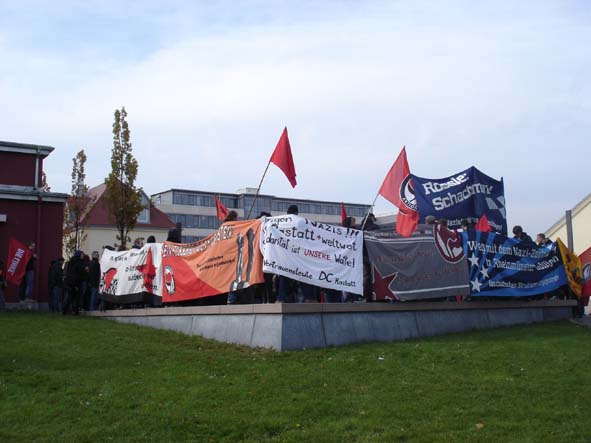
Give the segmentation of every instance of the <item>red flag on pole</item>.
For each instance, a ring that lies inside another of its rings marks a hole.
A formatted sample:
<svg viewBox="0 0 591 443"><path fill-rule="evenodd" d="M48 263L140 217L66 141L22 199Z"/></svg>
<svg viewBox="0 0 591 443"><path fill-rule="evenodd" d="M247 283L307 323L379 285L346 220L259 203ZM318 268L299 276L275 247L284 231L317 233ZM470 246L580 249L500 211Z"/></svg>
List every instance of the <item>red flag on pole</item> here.
<svg viewBox="0 0 591 443"><path fill-rule="evenodd" d="M407 160L406 151L404 146L385 178L379 191L379 194L396 206L401 209L405 208L408 205L405 205L401 198L401 194L403 182L410 174L409 166Z"/></svg>
<svg viewBox="0 0 591 443"><path fill-rule="evenodd" d="M418 212L414 211L409 211L409 213L406 213L401 210L399 210L396 220L396 229L397 233L404 237L410 237L417 227L418 226L419 216Z"/></svg>
<svg viewBox="0 0 591 443"><path fill-rule="evenodd" d="M475 226L475 229L482 232L490 232L493 230L492 229L485 214L483 214Z"/></svg>
<svg viewBox="0 0 591 443"><path fill-rule="evenodd" d="M297 183L296 178L296 173L287 132L286 126L282 134L270 159L270 161L280 168L284 173L288 179L294 189Z"/></svg>
<svg viewBox="0 0 591 443"><path fill-rule="evenodd" d="M405 145L401 151L385 178L379 191L379 194L399 208L399 212L396 221L396 231L401 235L408 238L416 229L418 225L419 217L416 207L410 174L410 170L407 159Z"/></svg>
<svg viewBox="0 0 591 443"><path fill-rule="evenodd" d="M228 210L225 206L219 199L216 195L215 200L218 220L222 221L226 218L228 214Z"/></svg>
<svg viewBox="0 0 591 443"><path fill-rule="evenodd" d="M31 259L33 252L25 245L15 239L11 238L9 242L8 258L7 260L6 281L18 285L20 284L25 273L27 263Z"/></svg>
<svg viewBox="0 0 591 443"><path fill-rule="evenodd" d="M342 225L344 225L347 217L347 215L344 203L342 201L341 206L341 219Z"/></svg>

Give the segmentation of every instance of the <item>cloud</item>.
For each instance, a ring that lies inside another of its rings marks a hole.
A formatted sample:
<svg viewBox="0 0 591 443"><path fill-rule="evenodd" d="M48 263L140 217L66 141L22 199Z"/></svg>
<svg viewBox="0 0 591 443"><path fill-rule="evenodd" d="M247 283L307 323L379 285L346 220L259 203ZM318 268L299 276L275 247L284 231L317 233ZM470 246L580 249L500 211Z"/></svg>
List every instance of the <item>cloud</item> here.
<svg viewBox="0 0 591 443"><path fill-rule="evenodd" d="M134 20L134 14L124 13L126 29L119 21L109 24L119 10L110 5L65 13L58 7L43 31L82 41L63 46L12 45L12 34L0 33L0 56L10 68L0 73L0 96L12 106L1 109L5 139L54 145L58 148L47 161L48 178L54 190L68 191L72 156L83 147L89 156L88 183L97 184L108 174L113 110L125 104L140 168L139 181L149 194L174 187L232 192L245 186L256 186L284 125L288 125L300 185L293 191L281 173L271 166L261 192L303 198L370 203L401 146L406 145L412 171L424 177L444 177L474 165L495 178L505 177L510 222L519 223L531 231L543 230L588 192L588 171L579 159L585 153L591 93L585 75L590 67L586 11L567 9L556 3L499 4L489 8L468 3L377 3L367 6L316 6L308 16L288 2L275 10L264 2L249 3L225 14L234 4L221 2L201 8L177 2L164 11L154 2ZM86 26L91 30L104 25L103 42L79 31ZM58 23L74 23L78 14L86 18L70 32L58 29ZM393 211L388 204L379 199L378 211ZM569 182L558 179L562 171L569 171ZM148 26L151 35L142 40Z"/></svg>

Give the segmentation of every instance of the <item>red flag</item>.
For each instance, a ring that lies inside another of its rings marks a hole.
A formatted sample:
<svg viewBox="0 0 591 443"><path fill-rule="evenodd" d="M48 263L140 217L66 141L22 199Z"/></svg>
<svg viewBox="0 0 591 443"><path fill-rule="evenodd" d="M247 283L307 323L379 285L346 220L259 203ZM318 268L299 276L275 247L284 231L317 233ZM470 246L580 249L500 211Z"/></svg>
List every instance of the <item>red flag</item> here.
<svg viewBox="0 0 591 443"><path fill-rule="evenodd" d="M404 146L385 178L379 192L379 194L392 203L400 209L406 210L406 208L411 209L402 201L402 197L404 189L401 189L404 181L410 174L410 170L407 160L406 151Z"/></svg>
<svg viewBox="0 0 591 443"><path fill-rule="evenodd" d="M217 216L218 220L222 221L226 218L228 214L228 210L225 206L219 199L216 195L215 199L217 214Z"/></svg>
<svg viewBox="0 0 591 443"><path fill-rule="evenodd" d="M396 232L404 237L410 237L417 227L418 226L419 216L418 212L414 211L410 211L406 213L401 210L399 210L396 221Z"/></svg>
<svg viewBox="0 0 591 443"><path fill-rule="evenodd" d="M396 231L401 235L408 238L416 229L418 225L419 217L414 200L414 195L412 187L412 181L410 177L410 170L407 159L405 145L401 151L385 178L378 193L399 208L399 211L396 222Z"/></svg>
<svg viewBox="0 0 591 443"><path fill-rule="evenodd" d="M482 232L490 232L493 230L492 229L485 214L483 214L475 226L475 229Z"/></svg>
<svg viewBox="0 0 591 443"><path fill-rule="evenodd" d="M342 201L341 206L341 217L342 225L344 226L347 216L347 215L344 203Z"/></svg>
<svg viewBox="0 0 591 443"><path fill-rule="evenodd" d="M296 185L296 173L287 132L286 126L282 134L270 159L270 161L280 168L284 173L294 189Z"/></svg>
<svg viewBox="0 0 591 443"><path fill-rule="evenodd" d="M7 261L6 281L18 285L20 284L25 273L27 263L32 258L33 253L27 246L12 238L11 238L9 242L8 258Z"/></svg>
<svg viewBox="0 0 591 443"><path fill-rule="evenodd" d="M154 265L152 251L152 247L149 247L146 259L146 263L138 266L135 268L142 274L143 278L143 285L146 291L147 292L153 294L154 292L154 279L156 275L156 268Z"/></svg>

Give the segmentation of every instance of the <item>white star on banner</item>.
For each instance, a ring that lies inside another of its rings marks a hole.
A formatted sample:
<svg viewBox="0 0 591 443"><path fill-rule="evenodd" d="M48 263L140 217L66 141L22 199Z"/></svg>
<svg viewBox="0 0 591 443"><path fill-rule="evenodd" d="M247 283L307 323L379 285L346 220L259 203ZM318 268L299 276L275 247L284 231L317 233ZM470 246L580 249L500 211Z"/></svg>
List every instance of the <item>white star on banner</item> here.
<svg viewBox="0 0 591 443"><path fill-rule="evenodd" d="M471 282L472 286L472 290L478 292L480 292L480 288L482 284L479 282L477 278L476 278L472 281Z"/></svg>
<svg viewBox="0 0 591 443"><path fill-rule="evenodd" d="M488 271L484 266L480 271L480 273L484 279L485 278L488 279L489 277Z"/></svg>
<svg viewBox="0 0 591 443"><path fill-rule="evenodd" d="M478 267L479 258L477 256L473 255L469 258L468 259L469 262L470 260L471 266L475 266Z"/></svg>

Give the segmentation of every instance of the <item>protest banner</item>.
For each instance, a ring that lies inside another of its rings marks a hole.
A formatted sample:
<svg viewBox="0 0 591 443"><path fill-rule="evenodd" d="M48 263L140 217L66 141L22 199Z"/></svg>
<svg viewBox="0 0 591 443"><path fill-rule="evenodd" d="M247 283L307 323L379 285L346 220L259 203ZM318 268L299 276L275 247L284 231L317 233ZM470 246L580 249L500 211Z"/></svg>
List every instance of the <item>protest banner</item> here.
<svg viewBox="0 0 591 443"><path fill-rule="evenodd" d="M6 281L15 285L20 285L26 269L26 265L33 255L33 252L25 245L15 239L11 238L9 242L8 256L6 264Z"/></svg>
<svg viewBox="0 0 591 443"><path fill-rule="evenodd" d="M462 234L464 251L469 263L471 292L471 296L532 296L555 290L568 283L561 260L555 246L550 248L538 246L530 242L524 242L506 237L500 234L470 230Z"/></svg>
<svg viewBox="0 0 591 443"><path fill-rule="evenodd" d="M154 305L160 304L162 295L161 253L162 243L151 243L145 245L140 249L134 249L118 252L105 249L100 259L101 275L99 290L101 299L115 303L134 303L143 302Z"/></svg>
<svg viewBox="0 0 591 443"><path fill-rule="evenodd" d="M580 258L576 255L558 238L556 242L565 271L569 286L577 298L581 297L583 286L583 278L582 267Z"/></svg>
<svg viewBox="0 0 591 443"><path fill-rule="evenodd" d="M484 213L490 225L497 232L507 235L507 227L503 180L498 181L481 172L475 166L466 170L446 178L436 179L423 178L411 174L414 185L414 192L421 220L424 221L426 216L432 215L437 219L443 218L448 220L448 225L450 229L460 228L462 219L466 219L471 223L476 224Z"/></svg>
<svg viewBox="0 0 591 443"><path fill-rule="evenodd" d="M430 233L413 236L412 238L396 238L393 232L375 231L364 233L364 240L370 262L374 295L376 300L396 300L405 301L454 296L469 294L468 272L460 235L440 225L435 225Z"/></svg>
<svg viewBox="0 0 591 443"><path fill-rule="evenodd" d="M269 217L264 221L261 237L261 251L263 255L263 272L274 273L316 286L359 294L363 294L363 238L362 231L313 221L296 215L286 215L282 216Z"/></svg>
<svg viewBox="0 0 591 443"><path fill-rule="evenodd" d="M202 298L247 288L252 285L263 282L262 261L259 245L261 226L261 220L226 222L214 233L196 243L182 244L167 242L163 244L162 259L164 287L163 292L163 302L172 302Z"/></svg>

